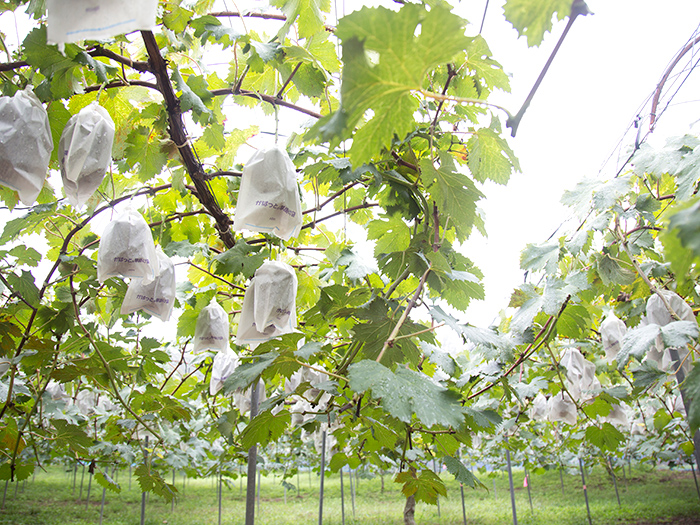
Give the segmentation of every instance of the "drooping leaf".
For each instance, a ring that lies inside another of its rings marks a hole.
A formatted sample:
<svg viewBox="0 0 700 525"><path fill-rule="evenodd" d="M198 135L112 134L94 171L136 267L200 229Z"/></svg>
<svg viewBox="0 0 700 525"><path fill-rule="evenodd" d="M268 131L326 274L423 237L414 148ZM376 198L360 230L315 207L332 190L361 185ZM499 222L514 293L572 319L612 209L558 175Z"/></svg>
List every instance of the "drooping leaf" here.
<svg viewBox="0 0 700 525"><path fill-rule="evenodd" d="M484 487L484 486L460 460L451 456L444 456L442 461L450 473L454 475L456 481L471 488Z"/></svg>
<svg viewBox="0 0 700 525"><path fill-rule="evenodd" d="M686 408L688 412L688 421L692 435L700 429L700 364L696 363L693 368L686 377L681 387L687 397L688 401Z"/></svg>
<svg viewBox="0 0 700 525"><path fill-rule="evenodd" d="M464 420L458 398L448 390L432 382L427 376L406 368L400 367L394 372L380 364L370 360L364 360L349 366L350 384L353 391L360 393L371 390L373 398L381 399L382 406L394 417L409 424L414 414L426 427L438 425L460 428Z"/></svg>
<svg viewBox="0 0 700 525"><path fill-rule="evenodd" d="M504 7L505 16L522 37L526 35L528 46L538 46L543 41L545 33L552 30L552 18L556 15L559 21L570 15L572 0L508 0Z"/></svg>
<svg viewBox="0 0 700 525"><path fill-rule="evenodd" d="M246 450L257 444L263 446L272 441L276 441L282 434L291 422L291 415L287 410L283 410L276 414L272 414L271 410L267 410L257 415L245 428L241 434L241 441L242 447Z"/></svg>

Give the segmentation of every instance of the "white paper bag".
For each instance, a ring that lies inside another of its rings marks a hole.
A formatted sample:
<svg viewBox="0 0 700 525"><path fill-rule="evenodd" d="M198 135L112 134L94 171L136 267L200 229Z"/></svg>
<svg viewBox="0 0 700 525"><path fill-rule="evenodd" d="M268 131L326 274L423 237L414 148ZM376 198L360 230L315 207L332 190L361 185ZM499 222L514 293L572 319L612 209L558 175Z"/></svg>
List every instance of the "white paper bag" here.
<svg viewBox="0 0 700 525"><path fill-rule="evenodd" d="M256 272L245 294L236 340L236 345L252 344L256 345L280 335L293 332L296 326L296 305L297 279L294 269L287 264L275 261L266 261Z"/></svg>
<svg viewBox="0 0 700 525"><path fill-rule="evenodd" d="M665 326L675 321L661 298L658 294L654 294L647 300L646 315L641 322L656 324L660 326ZM698 322L692 309L677 293L667 290L661 290L660 293L673 310L677 314L681 321ZM647 352L646 359L655 362L661 370L669 371L673 360L669 348L665 348L662 338L658 335L655 346ZM687 359L689 349L682 347L676 349L679 361L683 363L683 371L687 374L692 367L691 359Z"/></svg>
<svg viewBox="0 0 700 525"><path fill-rule="evenodd" d="M87 39L95 40L103 39L141 29L146 30L152 29L156 24L157 0L45 0L48 12L47 37L48 43L69 43Z"/></svg>
<svg viewBox="0 0 700 525"><path fill-rule="evenodd" d="M576 424L577 418L577 407L564 391L560 391L557 395L553 396L549 399L547 413L547 419L552 422L559 421L572 425Z"/></svg>
<svg viewBox="0 0 700 525"><path fill-rule="evenodd" d="M284 240L288 240L299 233L302 221L301 206L294 165L285 151L275 146L267 150L258 150L244 167L234 217L234 231L247 230L272 234Z"/></svg>
<svg viewBox="0 0 700 525"><path fill-rule="evenodd" d="M605 354L605 358L608 363L612 363L616 358L621 347L622 341L627 329L625 323L613 314L610 314L601 324L600 329L603 347Z"/></svg>
<svg viewBox="0 0 700 525"><path fill-rule="evenodd" d="M115 131L115 125L107 111L95 102L83 108L78 114L71 117L63 131L59 143L58 157L65 193L73 207L80 208L91 197L102 181L111 162L112 147Z"/></svg>
<svg viewBox="0 0 700 525"><path fill-rule="evenodd" d="M228 315L215 299L212 299L210 303L200 311L195 328L194 353L208 350L224 352L229 350L229 322Z"/></svg>
<svg viewBox="0 0 700 525"><path fill-rule="evenodd" d="M228 348L228 350L217 352L213 360L210 383L210 395L214 396L223 388L224 382L235 370L239 364L239 359L237 354Z"/></svg>
<svg viewBox="0 0 700 525"><path fill-rule="evenodd" d="M0 184L17 191L22 203L29 206L34 203L40 192L47 174L53 143L47 112L29 86L25 90L16 92L12 97L4 96L0 98Z"/></svg>
<svg viewBox="0 0 700 525"><path fill-rule="evenodd" d="M159 267L155 246L149 226L138 211L129 206L118 216L107 225L100 240L98 249L97 272L98 279L101 284L108 278L115 276L119 276L144 279L148 282L153 280Z"/></svg>
<svg viewBox="0 0 700 525"><path fill-rule="evenodd" d="M149 282L142 279L132 279L127 290L120 312L123 315L142 310L164 321L168 320L173 309L176 293L176 277L173 263L169 257L163 253L159 245L156 250L159 269L153 281Z"/></svg>

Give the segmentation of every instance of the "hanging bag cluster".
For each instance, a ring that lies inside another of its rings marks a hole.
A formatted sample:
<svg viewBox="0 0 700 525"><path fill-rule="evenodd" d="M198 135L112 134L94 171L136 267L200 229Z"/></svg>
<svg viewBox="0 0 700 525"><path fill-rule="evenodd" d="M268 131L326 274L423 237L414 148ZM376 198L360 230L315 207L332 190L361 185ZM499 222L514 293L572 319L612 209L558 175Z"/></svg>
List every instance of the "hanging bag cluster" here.
<svg viewBox="0 0 700 525"><path fill-rule="evenodd" d="M228 314L213 298L210 303L201 310L198 316L195 329L194 352L202 352L208 350L223 352L229 351L229 323Z"/></svg>
<svg viewBox="0 0 700 525"><path fill-rule="evenodd" d="M140 213L131 207L127 207L124 211L107 225L101 238L98 249L97 274L100 283L113 276L119 276L144 279L147 283L154 279L159 269L159 265L156 251L150 228Z"/></svg>
<svg viewBox="0 0 700 525"><path fill-rule="evenodd" d="M151 29L156 25L157 0L46 0L48 14L47 29L47 37L48 43L69 43L87 39L95 40L108 38L140 29L146 30Z"/></svg>
<svg viewBox="0 0 700 525"><path fill-rule="evenodd" d="M243 303L236 343L237 345L252 344L256 345L273 338L293 331L296 326L296 303L297 281L294 269L289 265L275 261L266 261L255 273L254 277L246 291Z"/></svg>
<svg viewBox="0 0 700 525"><path fill-rule="evenodd" d="M214 396L223 388L225 380L233 373L238 366L239 362L239 359L236 353L229 349L224 350L216 353L212 365L210 384L210 395Z"/></svg>
<svg viewBox="0 0 700 525"><path fill-rule="evenodd" d="M234 217L233 229L237 231L246 230L272 234L286 241L299 234L302 221L300 198L296 180L296 172L293 164L285 151L277 147L265 150L258 150L244 167Z"/></svg>
<svg viewBox="0 0 700 525"><path fill-rule="evenodd" d="M29 86L25 90L19 91L12 97L4 96L0 98L0 184L17 191L21 202L28 206L34 204L43 186L53 148L53 141L47 112Z"/></svg>
<svg viewBox="0 0 700 525"><path fill-rule="evenodd" d="M158 270L153 281L147 281L143 279L132 279L127 290L120 312L124 315L140 310L144 311L164 321L168 320L173 309L176 293L176 280L174 264L163 252L159 245L156 249Z"/></svg>
<svg viewBox="0 0 700 525"><path fill-rule="evenodd" d="M101 183L111 162L111 154L115 131L115 125L107 111L95 102L83 108L78 114L71 117L63 131L59 143L58 157L65 193L73 207L80 208L90 198Z"/></svg>

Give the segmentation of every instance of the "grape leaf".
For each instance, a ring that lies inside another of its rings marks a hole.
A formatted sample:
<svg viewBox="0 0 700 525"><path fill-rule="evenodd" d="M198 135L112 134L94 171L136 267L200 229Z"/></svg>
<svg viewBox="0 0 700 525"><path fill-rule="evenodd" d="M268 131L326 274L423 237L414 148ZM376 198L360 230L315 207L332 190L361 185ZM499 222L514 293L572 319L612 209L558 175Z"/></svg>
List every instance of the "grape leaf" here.
<svg viewBox="0 0 700 525"><path fill-rule="evenodd" d="M271 410L267 410L257 415L245 428L240 435L242 447L246 450L255 445L259 444L263 446L272 441L276 440L280 437L291 422L291 414L286 410L281 410L277 415L272 414Z"/></svg>
<svg viewBox="0 0 700 525"><path fill-rule="evenodd" d="M437 503L437 499L439 495L446 496L446 488L440 477L428 469L423 469L418 477L414 471L399 472L394 480L398 483L403 483L402 492L406 497L414 496L416 501L422 501L433 505Z"/></svg>
<svg viewBox="0 0 700 525"><path fill-rule="evenodd" d="M233 247L223 253L216 255L213 259L216 263L214 273L221 276L242 274L245 277L250 279L268 256L267 250L263 250L262 247L253 246L247 243L243 239L239 239Z"/></svg>
<svg viewBox="0 0 700 525"><path fill-rule="evenodd" d="M585 433L586 440L598 448L603 451L614 452L616 451L619 444L625 441L625 436L611 424L607 422L604 422L601 427L594 425L587 427Z"/></svg>
<svg viewBox="0 0 700 525"><path fill-rule="evenodd" d="M544 34L552 30L552 18L556 13L558 20L562 20L569 15L571 10L572 0L508 0L503 8L506 18L518 32L522 36L526 36L529 47L540 45L544 38Z"/></svg>
<svg viewBox="0 0 700 525"><path fill-rule="evenodd" d="M342 40L344 67L341 88L342 109L335 114L344 116L331 128L327 127L335 117L329 117L319 122L316 128L326 126L325 133L337 134L338 129L351 130L370 109L373 115L356 133L349 153L354 166L365 164L379 150L389 147L394 136L405 137L415 126L413 113L418 109L419 102L412 92L422 88L425 75L433 67L448 62L470 45L464 34L465 22L442 5L433 6L429 12L422 6L409 4L404 6L397 12L384 8L363 8L341 19L335 34ZM370 60L368 52L377 53Z"/></svg>
<svg viewBox="0 0 700 525"><path fill-rule="evenodd" d="M456 481L460 482L462 484L472 488L480 487L485 488L485 486L474 476L470 470L468 470L460 460L451 456L445 456L442 460L449 472L454 475Z"/></svg>
<svg viewBox="0 0 700 525"><path fill-rule="evenodd" d="M400 366L395 372L375 361L364 360L349 366L350 388L359 394L371 389L373 398L381 398L382 406L394 417L406 423L410 423L414 414L427 428L436 425L450 426L456 428L462 427L464 416L457 396L443 387L438 385L422 374Z"/></svg>
<svg viewBox="0 0 700 525"><path fill-rule="evenodd" d="M681 385L687 399L686 408L688 412L688 420L692 435L700 429L700 363L696 363Z"/></svg>
<svg viewBox="0 0 700 525"><path fill-rule="evenodd" d="M304 38L309 37L318 32L323 30L324 26L324 13L330 12L330 0L271 0L270 5L280 8L286 16L286 21L277 33L281 41L287 33L294 22L298 20L298 29L299 37Z"/></svg>
<svg viewBox="0 0 700 525"><path fill-rule="evenodd" d="M502 185L507 183L513 170L520 171L519 162L507 142L500 134L500 125L492 124L492 127L479 129L474 132L467 143L469 152L468 159L468 165L474 178L480 182L490 180Z"/></svg>

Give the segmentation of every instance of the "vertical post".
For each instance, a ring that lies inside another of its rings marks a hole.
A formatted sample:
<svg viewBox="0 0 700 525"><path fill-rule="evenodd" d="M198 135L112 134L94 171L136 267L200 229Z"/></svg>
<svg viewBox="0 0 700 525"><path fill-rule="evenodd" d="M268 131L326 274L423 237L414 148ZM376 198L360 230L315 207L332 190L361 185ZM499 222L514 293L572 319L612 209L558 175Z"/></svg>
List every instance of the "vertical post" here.
<svg viewBox="0 0 700 525"><path fill-rule="evenodd" d="M243 471L241 465L238 466L239 476L239 495L241 495L242 497L243 491Z"/></svg>
<svg viewBox="0 0 700 525"><path fill-rule="evenodd" d="M511 500L512 512L513 524L518 525L515 499L514 486L512 472L511 458L509 449L507 447L508 443L507 438L505 439L506 445L506 456L508 473L509 479Z"/></svg>
<svg viewBox="0 0 700 525"><path fill-rule="evenodd" d="M176 477L175 469L173 469L172 474L172 481L173 487L175 484L175 475ZM173 499L171 501L171 513L174 512L174 507L175 499L173 496Z"/></svg>
<svg viewBox="0 0 700 525"><path fill-rule="evenodd" d="M525 484L527 488L530 507L531 507L531 513L534 514L534 510L532 501L531 492L529 473L527 469L525 469Z"/></svg>
<svg viewBox="0 0 700 525"><path fill-rule="evenodd" d="M465 500L464 492L464 488L462 483L460 483L461 497L462 508L463 514L463 525L467 525L466 511Z"/></svg>
<svg viewBox="0 0 700 525"><path fill-rule="evenodd" d="M297 497L300 497L300 472L299 474L300 468L298 464L297 467Z"/></svg>
<svg viewBox="0 0 700 525"><path fill-rule="evenodd" d="M355 482L353 482L353 470L349 468L349 475L351 494L351 498L353 517L353 521L355 518L355 489L356 479L355 477Z"/></svg>
<svg viewBox="0 0 700 525"><path fill-rule="evenodd" d="M698 481L694 466L692 460L692 455L691 458L691 470L693 474L695 484L697 493L700 500L700 488L698 484Z"/></svg>
<svg viewBox="0 0 700 525"><path fill-rule="evenodd" d="M76 485L77 471L77 465L78 463L76 459L73 470L73 479L72 494L74 497Z"/></svg>
<svg viewBox="0 0 700 525"><path fill-rule="evenodd" d="M436 498L436 502L438 518L441 516L440 501L439 494ZM435 474L439 477L436 460L437 459L433 458L433 470Z"/></svg>
<svg viewBox="0 0 700 525"><path fill-rule="evenodd" d="M83 485L85 474L85 465L83 462L82 467L81 482L79 496L78 502L80 502L82 499Z"/></svg>
<svg viewBox="0 0 700 525"><path fill-rule="evenodd" d="M607 459L610 470L611 475L614 485L616 495L617 499L618 505L621 509L621 502L618 489L615 472L610 457L607 458Z"/></svg>
<svg viewBox="0 0 700 525"><path fill-rule="evenodd" d="M15 480L15 488L13 498L14 501L15 499L16 501L18 492L19 486L19 480Z"/></svg>
<svg viewBox="0 0 700 525"><path fill-rule="evenodd" d="M87 492L86 503L86 510L88 507L90 498L91 486L92 479L93 475L93 465L92 462L88 470L89 472L89 479Z"/></svg>
<svg viewBox="0 0 700 525"><path fill-rule="evenodd" d="M585 479L583 463L581 458L579 458L579 462L582 481L587 511L588 517L589 525L592 525L592 521L591 517L589 504L587 492L587 488Z"/></svg>
<svg viewBox="0 0 700 525"><path fill-rule="evenodd" d="M560 475L560 480L562 495L564 495L564 490L563 471L563 467L560 463L560 467L559 471Z"/></svg>
<svg viewBox="0 0 700 525"><path fill-rule="evenodd" d="M218 525L221 525L222 511L222 481L221 466L219 467L218 488Z"/></svg>
<svg viewBox="0 0 700 525"><path fill-rule="evenodd" d="M497 494L496 489L497 491L496 482L496 478L494 475L493 481L494 495L494 499L497 500Z"/></svg>
<svg viewBox="0 0 700 525"><path fill-rule="evenodd" d="M100 518L99 525L102 525L103 519L104 510L106 495L106 488L103 487L103 491L101 503L100 514ZM105 466L105 476L109 475L109 466Z"/></svg>
<svg viewBox="0 0 700 525"><path fill-rule="evenodd" d="M146 503L147 493L142 491L141 504L141 512L140 525L145 525L145 517ZM148 448L147 450L149 438L147 435L145 438L144 457L144 463L148 462L147 461L148 455Z"/></svg>
<svg viewBox="0 0 700 525"><path fill-rule="evenodd" d="M131 490L132 472L132 466L130 462L129 467L129 485L128 483L129 490Z"/></svg>
<svg viewBox="0 0 700 525"><path fill-rule="evenodd" d="M323 521L323 508L324 490L325 468L326 437L326 431L325 428L322 432L321 462L320 471L320 481L319 504L319 513L318 524L322 525Z"/></svg>
<svg viewBox="0 0 700 525"><path fill-rule="evenodd" d="M245 525L254 525L255 505L255 495L257 452L257 446L253 445L249 450L248 454L247 477L246 507L245 516ZM256 381L252 387L251 398L250 417L251 421L257 415L258 409L258 381Z"/></svg>
<svg viewBox="0 0 700 525"><path fill-rule="evenodd" d="M343 472L343 468L341 468L340 471L340 480L341 502L341 517L342 521L341 525L345 525L345 516L344 493ZM696 487L697 485L697 479L696 481Z"/></svg>

